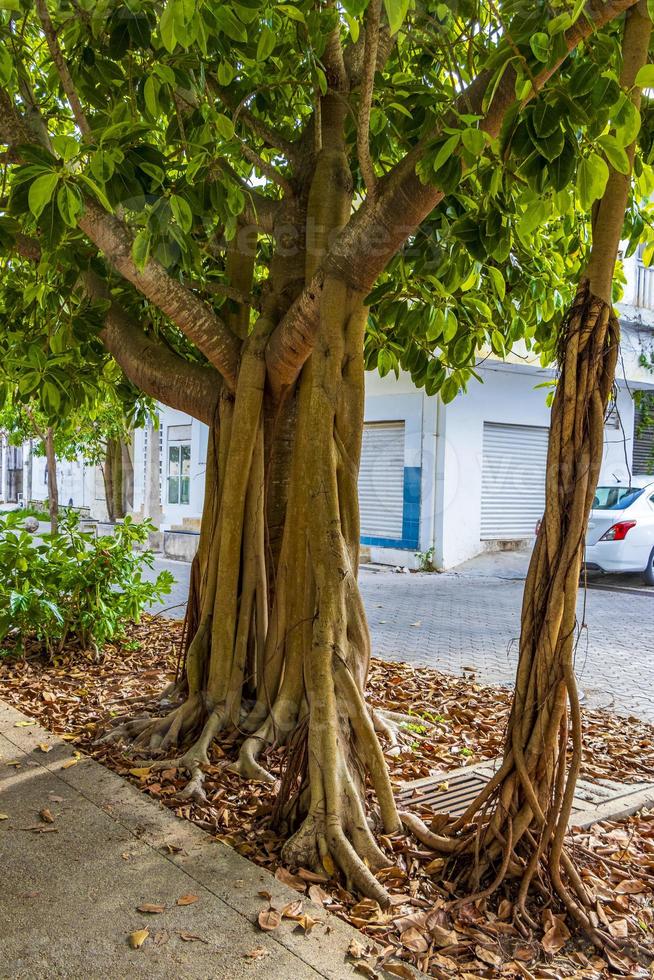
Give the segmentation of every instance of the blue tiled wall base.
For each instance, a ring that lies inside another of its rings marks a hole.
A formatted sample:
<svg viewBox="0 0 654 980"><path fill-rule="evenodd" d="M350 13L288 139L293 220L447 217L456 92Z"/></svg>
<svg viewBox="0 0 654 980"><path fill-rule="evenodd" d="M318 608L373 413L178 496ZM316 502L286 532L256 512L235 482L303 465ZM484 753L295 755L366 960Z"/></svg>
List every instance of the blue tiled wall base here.
<svg viewBox="0 0 654 980"><path fill-rule="evenodd" d="M361 544L392 548L417 550L419 544L420 518L421 476L421 467L404 467L403 494L403 518L402 535L401 539L361 535Z"/></svg>

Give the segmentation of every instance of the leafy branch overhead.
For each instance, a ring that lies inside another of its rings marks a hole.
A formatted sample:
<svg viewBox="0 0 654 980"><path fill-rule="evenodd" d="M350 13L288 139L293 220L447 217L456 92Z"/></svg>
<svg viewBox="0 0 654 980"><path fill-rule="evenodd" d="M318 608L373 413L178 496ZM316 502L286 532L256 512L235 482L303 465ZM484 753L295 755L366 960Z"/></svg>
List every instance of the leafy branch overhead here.
<svg viewBox="0 0 654 980"><path fill-rule="evenodd" d="M368 290L371 313L366 345L368 367L410 371L416 383L449 399L468 381L477 360L491 347L500 356L522 341L549 361L571 281L586 258L588 214L605 187L609 164L625 171L625 148L639 131L641 118L618 81L620 57L613 17L631 5L625 0L586 10L580 2L556 15L510 3L413 4L386 0L374 25L376 72L365 72L372 45L366 3L356 0L337 6L249 1L232 5L173 0L124 4L10 1L0 8L2 108L0 135L8 147L0 242L8 256L21 236L39 240L39 276L69 278L85 263L106 278L114 297L147 332L185 360L208 359L232 386L238 349L232 318L240 308L250 322L270 288L270 258L281 247L302 252L308 234L299 217L316 154L316 101L334 89L347 105L346 145L355 181L354 214L319 264L313 282L298 293L287 288L267 354L272 388L290 384L311 349L324 274L344 269L354 285ZM644 126L626 232L630 249L651 232L645 201L653 188L651 141ZM235 289L227 252L238 243L251 252L256 270L247 297ZM647 66L637 83L651 84L654 66ZM15 253L6 271L16 270Z"/></svg>

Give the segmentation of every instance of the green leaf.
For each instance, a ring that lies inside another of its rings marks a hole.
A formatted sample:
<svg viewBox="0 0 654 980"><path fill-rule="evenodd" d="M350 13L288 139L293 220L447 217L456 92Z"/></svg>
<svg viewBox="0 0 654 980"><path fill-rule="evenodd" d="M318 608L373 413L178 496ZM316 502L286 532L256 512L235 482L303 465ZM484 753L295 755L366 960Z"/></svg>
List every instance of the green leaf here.
<svg viewBox="0 0 654 980"><path fill-rule="evenodd" d="M58 387L50 381L45 381L42 386L41 391L41 396L43 404L47 411L55 413L59 410L61 402L61 396Z"/></svg>
<svg viewBox="0 0 654 980"><path fill-rule="evenodd" d="M0 48L0 84L4 86L8 86L11 79L13 68L12 60L7 46L3 44Z"/></svg>
<svg viewBox="0 0 654 980"><path fill-rule="evenodd" d="M609 174L608 166L602 157L593 152L589 157L580 159L577 172L577 189L582 206L588 210L596 199L601 198L605 189Z"/></svg>
<svg viewBox="0 0 654 980"><path fill-rule="evenodd" d="M144 84L143 92L146 109L153 119L157 119L160 111L158 99L159 83L151 74L146 80Z"/></svg>
<svg viewBox="0 0 654 980"><path fill-rule="evenodd" d="M618 142L614 136L607 134L599 138L598 142L605 154L608 161L613 168L623 174L628 174L630 169L629 159L625 150Z"/></svg>
<svg viewBox="0 0 654 980"><path fill-rule="evenodd" d="M628 97L623 94L619 102L616 110L612 116L612 120L615 127L615 137L619 144L625 147L630 145L636 138L640 129L641 119L639 112Z"/></svg>
<svg viewBox="0 0 654 980"><path fill-rule="evenodd" d="M563 13L552 19L548 24L548 32L551 38L552 37L566 30L571 24L571 16L567 13Z"/></svg>
<svg viewBox="0 0 654 980"><path fill-rule="evenodd" d="M303 12L293 5L287 4L276 4L276 10L285 13L290 18L301 23L306 23Z"/></svg>
<svg viewBox="0 0 654 980"><path fill-rule="evenodd" d="M224 86L228 86L234 78L234 71L231 65L224 60L219 63L217 74L220 85Z"/></svg>
<svg viewBox="0 0 654 980"><path fill-rule="evenodd" d="M648 64L641 67L636 76L635 82L635 86L642 89L654 87L654 64Z"/></svg>
<svg viewBox="0 0 654 980"><path fill-rule="evenodd" d="M438 172L445 163L449 160L460 141L460 135L456 134L451 136L441 144L435 157L432 166L434 172Z"/></svg>
<svg viewBox="0 0 654 980"><path fill-rule="evenodd" d="M60 187L57 193L57 204L59 212L65 224L69 227L76 227L78 218L84 209L82 198L78 188L68 183L63 183Z"/></svg>
<svg viewBox="0 0 654 980"><path fill-rule="evenodd" d="M257 61L265 61L274 49L277 41L276 35L269 27L264 26L258 41L256 57Z"/></svg>
<svg viewBox="0 0 654 980"><path fill-rule="evenodd" d="M233 123L231 119L225 115L218 113L215 118L214 121L218 134L225 140L229 140L233 138L235 132Z"/></svg>
<svg viewBox="0 0 654 980"><path fill-rule="evenodd" d="M504 339L499 330L495 329L491 333L491 345L495 353L503 357L505 353L505 348Z"/></svg>
<svg viewBox="0 0 654 980"><path fill-rule="evenodd" d="M52 146L55 153L66 163L75 157L79 151L79 145L75 139L69 136L63 135L55 135L52 140Z"/></svg>
<svg viewBox="0 0 654 980"><path fill-rule="evenodd" d="M475 156L479 156L484 150L486 143L485 133L481 130L474 128L465 129L461 134L461 139L465 148Z"/></svg>
<svg viewBox="0 0 654 980"><path fill-rule="evenodd" d="M150 250L151 238L148 229L141 229L134 238L132 249L132 257L137 268L142 271L148 261Z"/></svg>
<svg viewBox="0 0 654 980"><path fill-rule="evenodd" d="M506 289L506 284L503 276L500 270L493 266L487 267L487 271L493 283L494 288L500 300L503 301L505 297Z"/></svg>
<svg viewBox="0 0 654 980"><path fill-rule="evenodd" d="M446 404L452 401L456 396L458 392L458 386L452 377L448 377L443 383L440 389L440 396L444 404Z"/></svg>
<svg viewBox="0 0 654 980"><path fill-rule="evenodd" d="M169 0L164 9L159 22L159 29L162 41L167 51L172 54L177 44L177 40L175 34L175 26L174 3Z"/></svg>
<svg viewBox="0 0 654 980"><path fill-rule="evenodd" d="M444 343L448 343L455 336L458 328L458 322L454 312L450 309L445 310L445 320L442 335Z"/></svg>
<svg viewBox="0 0 654 980"><path fill-rule="evenodd" d="M191 207L185 199L176 195L172 195L170 199L170 204L173 215L180 226L186 233L190 232L193 222L193 217Z"/></svg>
<svg viewBox="0 0 654 980"><path fill-rule="evenodd" d="M409 0L384 0L384 4L390 28L391 36L398 32L404 21L409 7Z"/></svg>
<svg viewBox="0 0 654 980"><path fill-rule="evenodd" d="M59 180L59 175L56 173L46 173L36 179L30 187L28 197L29 208L32 214L38 219L45 207L51 200Z"/></svg>
<svg viewBox="0 0 654 980"><path fill-rule="evenodd" d="M547 34L541 32L537 32L531 36L529 44L534 55L540 62L547 62L549 57L550 45L550 39Z"/></svg>
<svg viewBox="0 0 654 980"><path fill-rule="evenodd" d="M79 174L79 180L82 181L87 186L106 210L111 213L113 209L103 190L90 178L84 174Z"/></svg>

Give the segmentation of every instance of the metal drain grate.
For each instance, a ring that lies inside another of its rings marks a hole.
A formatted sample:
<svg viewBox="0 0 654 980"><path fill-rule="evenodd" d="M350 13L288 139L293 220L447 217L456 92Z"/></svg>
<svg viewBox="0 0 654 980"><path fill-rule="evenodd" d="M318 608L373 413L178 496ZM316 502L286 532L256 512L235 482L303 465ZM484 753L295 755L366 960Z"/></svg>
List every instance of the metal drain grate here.
<svg viewBox="0 0 654 980"><path fill-rule="evenodd" d="M472 767L449 774L441 774L406 785L397 795L398 804L410 808L416 805L425 805L457 817L464 813L468 806L473 801L489 780L491 773Z"/></svg>
<svg viewBox="0 0 654 980"><path fill-rule="evenodd" d="M401 785L395 794L399 807L411 810L423 806L457 817L463 813L487 783L500 765L500 759L444 773L438 773L426 778ZM570 826L586 827L601 820L616 819L629 815L642 808L654 807L654 783L620 783L606 779L587 780L581 779L577 783Z"/></svg>

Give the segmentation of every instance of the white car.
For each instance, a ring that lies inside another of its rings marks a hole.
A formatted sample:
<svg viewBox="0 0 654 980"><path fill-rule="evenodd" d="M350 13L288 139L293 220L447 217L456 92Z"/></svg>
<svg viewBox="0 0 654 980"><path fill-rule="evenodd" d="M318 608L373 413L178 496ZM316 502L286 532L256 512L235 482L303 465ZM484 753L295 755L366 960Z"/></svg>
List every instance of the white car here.
<svg viewBox="0 0 654 980"><path fill-rule="evenodd" d="M585 554L585 567L589 570L598 570L604 572L641 572L647 585L654 585L654 476L633 476L629 484L621 482L597 487L588 526Z"/></svg>

